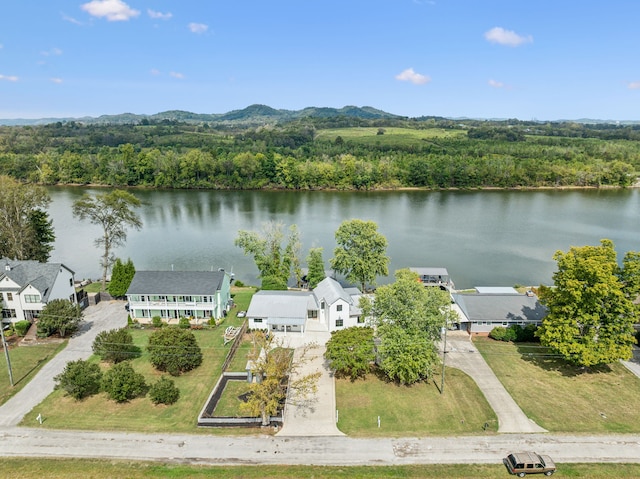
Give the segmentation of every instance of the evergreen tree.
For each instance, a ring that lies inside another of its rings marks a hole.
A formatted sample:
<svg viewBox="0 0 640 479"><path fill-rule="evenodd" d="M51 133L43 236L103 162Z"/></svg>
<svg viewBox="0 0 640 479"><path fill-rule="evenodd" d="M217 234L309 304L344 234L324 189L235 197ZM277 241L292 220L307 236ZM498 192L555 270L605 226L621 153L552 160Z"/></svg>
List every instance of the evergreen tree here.
<svg viewBox="0 0 640 479"><path fill-rule="evenodd" d="M325 278L325 270L324 261L322 257L323 248L319 247L310 249L307 259L308 269L307 279L310 290L314 288Z"/></svg>
<svg viewBox="0 0 640 479"><path fill-rule="evenodd" d="M118 258L117 258L113 266L110 285L109 283L108 293L112 296L118 298L124 297L135 274L135 267L130 257L125 264Z"/></svg>

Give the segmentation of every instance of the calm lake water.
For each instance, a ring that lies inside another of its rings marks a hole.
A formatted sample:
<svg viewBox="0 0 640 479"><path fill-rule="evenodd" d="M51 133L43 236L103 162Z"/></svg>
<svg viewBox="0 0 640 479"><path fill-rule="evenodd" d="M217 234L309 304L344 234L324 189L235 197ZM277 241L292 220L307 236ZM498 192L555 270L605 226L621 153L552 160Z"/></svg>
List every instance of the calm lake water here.
<svg viewBox="0 0 640 479"><path fill-rule="evenodd" d="M289 225L298 224L303 245L303 263L310 247L321 246L327 269L335 247L335 231L343 220L355 218L375 221L389 243L388 254L391 258L390 277L378 279L379 284L390 282L396 269L413 266L447 267L457 287L531 285L551 283L556 264L552 257L556 250L565 250L574 245L597 244L602 237L614 240L620 261L627 250L640 250L640 190L620 190L424 192L416 191L356 193L352 192L207 191L137 190L132 191L146 204L139 210L143 223L142 231L130 231L126 246L115 251L123 259L130 257L138 270L208 270L222 268L235 273L236 278L250 284L259 284L253 260L232 244L239 230L260 230L263 223L273 220ZM92 241L101 235L99 228L72 218L71 203L90 188L49 188L52 201L49 211L57 235L52 261L63 262L76 272L76 279L100 277L99 252Z"/></svg>

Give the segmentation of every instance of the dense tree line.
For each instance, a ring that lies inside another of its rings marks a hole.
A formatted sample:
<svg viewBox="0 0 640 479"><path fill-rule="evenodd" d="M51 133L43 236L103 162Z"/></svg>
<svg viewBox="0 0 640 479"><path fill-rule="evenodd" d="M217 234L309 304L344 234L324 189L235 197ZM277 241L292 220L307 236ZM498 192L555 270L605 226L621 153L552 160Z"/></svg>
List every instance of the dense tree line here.
<svg viewBox="0 0 640 479"><path fill-rule="evenodd" d="M27 182L42 184L93 184L174 188L254 189L262 188L311 189L363 189L409 187L447 188L573 186L627 186L633 183L640 166L640 130L639 126L587 125L570 123L544 124L511 120L503 122L454 121L435 118L415 119L374 119L340 117L312 119L251 129L204 124L188 124L175 121L149 122L137 125L84 125L76 122L58 123L42 126L0 127L0 173ZM468 134L460 136L437 136L428 141L388 142L385 135L376 136L376 141L362 142L346 134L330 140L316 135L320 129L353 126L462 130Z"/></svg>

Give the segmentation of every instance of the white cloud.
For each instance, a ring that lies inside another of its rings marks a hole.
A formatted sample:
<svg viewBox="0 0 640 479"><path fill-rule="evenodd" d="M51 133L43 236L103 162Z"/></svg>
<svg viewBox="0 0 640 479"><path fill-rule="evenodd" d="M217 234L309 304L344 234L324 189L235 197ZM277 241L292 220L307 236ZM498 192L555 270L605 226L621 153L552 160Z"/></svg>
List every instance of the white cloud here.
<svg viewBox="0 0 640 479"><path fill-rule="evenodd" d="M53 48L47 51L43 51L42 50L41 55L45 56L49 56L56 55L54 56L62 55L63 51L61 49L57 48Z"/></svg>
<svg viewBox="0 0 640 479"><path fill-rule="evenodd" d="M74 18L63 13L62 14L61 13L62 17L63 20L71 23L77 25L82 26L83 24L82 22Z"/></svg>
<svg viewBox="0 0 640 479"><path fill-rule="evenodd" d="M63 83L63 80L60 78L53 77L55 78L50 78L50 81L54 83L59 84Z"/></svg>
<svg viewBox="0 0 640 479"><path fill-rule="evenodd" d="M140 11L133 9L121 0L93 0L80 6L81 8L92 16L99 17L105 17L109 21L127 21L131 18L136 17L140 14Z"/></svg>
<svg viewBox="0 0 640 479"><path fill-rule="evenodd" d="M497 44L515 47L525 43L533 43L533 38L531 35L525 36L520 35L513 31L504 29L500 27L495 27L484 33L485 39L491 43L497 43Z"/></svg>
<svg viewBox="0 0 640 479"><path fill-rule="evenodd" d="M156 70L155 68L150 70L151 75L158 76L156 75L160 75L161 72L157 69Z"/></svg>
<svg viewBox="0 0 640 479"><path fill-rule="evenodd" d="M2 44L0 44L0 49L3 49L4 45Z"/></svg>
<svg viewBox="0 0 640 479"><path fill-rule="evenodd" d="M420 85L428 83L431 81L431 77L417 73L412 68L408 68L399 74L394 77L400 81L407 81L412 83L416 85Z"/></svg>
<svg viewBox="0 0 640 479"><path fill-rule="evenodd" d="M168 20L168 19L172 18L173 14L170 12L164 13L152 10L153 9L147 9L147 12L150 17L154 19Z"/></svg>
<svg viewBox="0 0 640 479"><path fill-rule="evenodd" d="M171 71L169 74L171 77L179 79L184 79L185 77L182 73L176 72Z"/></svg>
<svg viewBox="0 0 640 479"><path fill-rule="evenodd" d="M189 30L193 33L200 34L205 33L208 29L208 25L200 23L195 23L193 22L188 24L188 26Z"/></svg>
<svg viewBox="0 0 640 479"><path fill-rule="evenodd" d="M19 78L16 76L9 76L1 74L0 75L0 80L8 81L13 82L17 82Z"/></svg>
<svg viewBox="0 0 640 479"><path fill-rule="evenodd" d="M504 83L491 79L488 82L489 86L496 88L505 88L506 86Z"/></svg>
<svg viewBox="0 0 640 479"><path fill-rule="evenodd" d="M636 81L628 83L628 88L633 90L640 89L640 81Z"/></svg>

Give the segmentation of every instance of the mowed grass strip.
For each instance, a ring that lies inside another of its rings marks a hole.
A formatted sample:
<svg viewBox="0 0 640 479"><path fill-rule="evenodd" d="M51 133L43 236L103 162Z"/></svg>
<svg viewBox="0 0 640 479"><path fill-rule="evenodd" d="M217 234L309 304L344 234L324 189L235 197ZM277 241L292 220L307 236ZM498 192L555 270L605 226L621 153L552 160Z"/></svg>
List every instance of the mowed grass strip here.
<svg viewBox="0 0 640 479"><path fill-rule="evenodd" d="M510 477L503 464L419 465L391 466L298 466L276 465L244 466L197 466L143 462L108 461L84 459L43 459L31 458L0 458L0 468L13 479L38 479L44 477L51 479L99 479L126 478L133 479L166 478L176 479L185 478L204 478L229 479L233 478L256 479L327 479L342 478L383 479L416 478L474 479L483 478ZM567 477L596 479L633 478L640 477L640 464L558 464L558 471L553 477Z"/></svg>
<svg viewBox="0 0 640 479"><path fill-rule="evenodd" d="M583 433L640 433L640 410L637 406L640 395L640 380L619 363L596 368L584 369L570 365L539 344L517 344L495 341L488 338L475 338L474 343L504 386L525 413L538 424L552 432Z"/></svg>
<svg viewBox="0 0 640 479"><path fill-rule="evenodd" d="M68 342L67 341L27 346L14 346L10 348L8 352L13 376L14 385L12 388L9 377L9 371L4 352L0 353L1 358L0 361L0 404L4 404L9 399L23 388L45 364L63 349Z"/></svg>
<svg viewBox="0 0 640 479"><path fill-rule="evenodd" d="M366 379L352 382L347 379L336 379L336 401L339 419L338 426L341 431L350 436L359 437L385 437L474 434L487 434L497 431L497 418L484 397L471 378L461 371L453 368L446 368L444 395L439 393L440 377L436 377L431 381L419 383L409 386L403 386L385 381L373 374L368 375ZM380 416L380 427L378 427L378 416Z"/></svg>

